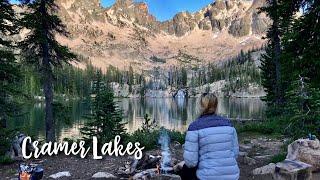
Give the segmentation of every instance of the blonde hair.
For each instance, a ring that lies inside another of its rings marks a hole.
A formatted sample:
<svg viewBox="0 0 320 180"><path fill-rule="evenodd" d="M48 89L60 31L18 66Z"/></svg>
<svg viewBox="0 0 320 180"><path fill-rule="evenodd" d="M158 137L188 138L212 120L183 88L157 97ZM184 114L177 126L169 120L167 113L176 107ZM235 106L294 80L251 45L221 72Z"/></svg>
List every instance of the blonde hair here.
<svg viewBox="0 0 320 180"><path fill-rule="evenodd" d="M216 114L217 107L218 103L218 99L217 98L214 94L210 93L205 93L201 95L200 100L200 105L202 110L201 115L214 114Z"/></svg>

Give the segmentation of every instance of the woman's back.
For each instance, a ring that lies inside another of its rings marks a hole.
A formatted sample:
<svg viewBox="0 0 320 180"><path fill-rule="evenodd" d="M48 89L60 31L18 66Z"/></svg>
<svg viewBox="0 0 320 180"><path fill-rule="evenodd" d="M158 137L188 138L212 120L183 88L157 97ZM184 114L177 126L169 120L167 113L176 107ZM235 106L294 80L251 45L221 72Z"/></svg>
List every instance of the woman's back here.
<svg viewBox="0 0 320 180"><path fill-rule="evenodd" d="M236 160L239 151L236 130L232 126L231 122L227 119L213 114L214 115L204 115L200 117L189 126L188 131L186 137L184 156L185 162L188 167L194 167L198 166L197 171L197 177L202 180L202 179L233 180L239 179L239 169Z"/></svg>

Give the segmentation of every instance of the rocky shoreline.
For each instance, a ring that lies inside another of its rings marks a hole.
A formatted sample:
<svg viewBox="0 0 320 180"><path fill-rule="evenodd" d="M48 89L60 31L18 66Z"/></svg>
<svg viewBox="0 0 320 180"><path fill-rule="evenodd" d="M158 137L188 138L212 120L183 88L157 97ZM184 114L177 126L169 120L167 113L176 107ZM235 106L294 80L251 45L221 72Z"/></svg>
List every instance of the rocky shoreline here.
<svg viewBox="0 0 320 180"><path fill-rule="evenodd" d="M262 87L255 85L250 85L248 89L243 90L239 90L235 92L227 91L225 90L226 82L225 80L221 80L213 83L197 87L191 88L184 88L178 89L169 87L164 90L153 90L149 89L144 93L144 97L157 98L165 98L180 97L178 98L185 97L199 97L202 93L207 92L213 93L220 97L248 98L259 98L265 96L265 93ZM141 87L138 85L133 85L130 89L129 85L125 84L122 85L114 82L110 84L114 92L115 97L122 98L141 98ZM131 89L131 92L128 90Z"/></svg>

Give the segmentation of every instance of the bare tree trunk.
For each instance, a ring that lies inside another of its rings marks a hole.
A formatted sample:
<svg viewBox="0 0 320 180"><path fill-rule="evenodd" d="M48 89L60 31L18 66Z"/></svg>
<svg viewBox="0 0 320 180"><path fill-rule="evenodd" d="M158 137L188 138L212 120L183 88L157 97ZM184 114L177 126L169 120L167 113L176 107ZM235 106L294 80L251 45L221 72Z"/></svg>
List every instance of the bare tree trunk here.
<svg viewBox="0 0 320 180"><path fill-rule="evenodd" d="M55 125L53 117L53 104L52 106L53 100L52 73L50 65L50 63L48 67L48 58L44 58L43 61L44 61L43 64L45 70L43 72L44 81L43 88L44 93L45 97L45 114L46 134L46 139L48 142L51 141L55 141Z"/></svg>
<svg viewBox="0 0 320 180"><path fill-rule="evenodd" d="M46 134L46 140L47 142L51 141L51 142L55 141L55 125L53 117L53 105L52 107L53 99L53 85L52 87L53 76L52 69L50 63L49 50L49 46L47 41L45 41L42 44L43 55L42 60L42 67L41 71L43 79L43 90L45 97L45 114ZM48 40L48 28L47 23L43 18L42 26L44 33L44 38L45 36ZM45 0L41 0L41 13L43 16L47 14Z"/></svg>
<svg viewBox="0 0 320 180"><path fill-rule="evenodd" d="M273 20L273 32L274 32L273 36L274 50L273 48L274 54L274 60L276 75L276 86L275 86L276 102L277 105L282 105L283 101L282 89L281 76L281 65L280 60L281 50L280 39L279 24L278 19L279 21L279 17L275 17ZM277 4L277 0L273 0L273 4L276 8Z"/></svg>

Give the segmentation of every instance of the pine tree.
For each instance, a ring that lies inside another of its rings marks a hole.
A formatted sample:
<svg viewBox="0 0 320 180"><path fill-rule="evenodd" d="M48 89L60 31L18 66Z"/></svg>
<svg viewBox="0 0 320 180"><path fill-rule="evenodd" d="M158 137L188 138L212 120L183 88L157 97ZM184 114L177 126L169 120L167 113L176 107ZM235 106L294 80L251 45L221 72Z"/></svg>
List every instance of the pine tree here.
<svg viewBox="0 0 320 180"><path fill-rule="evenodd" d="M120 110L114 101L114 96L112 91L102 80L102 75L101 71L97 71L96 77L93 86L93 95L92 93L93 101L92 99L93 105L93 109L92 107L93 113L88 116L88 121L81 130L81 132L84 136L84 141L92 141L92 137L95 136L97 137L99 143L98 146L101 146L101 144L106 143L110 141L117 135L124 135L125 133L124 123L122 123L122 114Z"/></svg>
<svg viewBox="0 0 320 180"><path fill-rule="evenodd" d="M313 88L310 84L308 78L302 77L299 75L298 79L292 82L292 83L289 87L289 89L286 94L287 103L286 108L286 112L290 114L291 118L288 126L286 130L288 134L297 138L310 133L320 135L319 129L320 125L320 88Z"/></svg>
<svg viewBox="0 0 320 180"><path fill-rule="evenodd" d="M181 83L182 87L186 87L187 85L188 78L187 75L187 71L184 67L182 68L181 69Z"/></svg>
<svg viewBox="0 0 320 180"><path fill-rule="evenodd" d="M268 45L266 49L266 54L261 57L262 64L261 68L262 72L263 85L267 94L264 99L268 105L269 111L271 108L272 114L281 114L283 105L285 100L284 97L284 92L282 79L281 58L281 51L280 28L280 8L277 0L267 0L268 6L261 8L262 11L266 12L269 17L272 21L272 24L267 33Z"/></svg>
<svg viewBox="0 0 320 180"><path fill-rule="evenodd" d="M286 31L283 35L283 55L286 60L286 65L285 63L288 84L290 84L286 97L287 102L288 100L287 112L290 117L290 127L294 130L290 130L297 136L305 135L309 133L317 133L320 135L319 131L320 123L319 117L320 97L319 93L320 73L319 71L320 67L320 54L319 50L320 46L320 25L319 21L320 5L320 1L306 1L296 0L294 1L288 1L282 2L282 9L285 10L286 14L292 14L289 18L284 15L285 19L284 24L287 26ZM293 15L302 9L303 11L302 15L298 18Z"/></svg>
<svg viewBox="0 0 320 180"><path fill-rule="evenodd" d="M284 7L291 6L295 7L295 12L299 11L299 7L303 7L304 12L302 16L291 20L289 29L289 33L286 33L283 35L284 43L283 47L286 59L288 59L286 66L290 75L294 71L296 75L299 74L304 77L308 77L311 85L315 87L319 87L320 81L320 50L320 25L319 21L320 5L320 1L309 1L303 2L299 0L286 2L289 4ZM287 79L295 81L291 78L297 76L291 76Z"/></svg>
<svg viewBox="0 0 320 180"><path fill-rule="evenodd" d="M8 0L0 0L0 62L0 144L0 156L3 156L9 145L10 145L10 141L8 129L6 128L7 124L7 120L16 110L18 108L13 96L18 94L17 88L16 84L20 78L19 67L16 59L14 54L12 50L13 46L11 41L9 40L9 36L15 34L17 29L16 23L15 14Z"/></svg>
<svg viewBox="0 0 320 180"><path fill-rule="evenodd" d="M277 108L275 101L276 101L275 87L276 83L275 84L276 79L274 75L275 75L275 65L273 62L273 52L271 48L269 47L266 48L266 53L262 55L261 62L261 67L262 84L266 93L266 95L263 99L267 104L269 111L267 112L271 113L275 112Z"/></svg>
<svg viewBox="0 0 320 180"><path fill-rule="evenodd" d="M25 40L20 44L23 51L26 61L31 64L39 70L45 98L45 104L46 140L49 141L55 141L55 124L53 118L53 109L52 105L53 101L53 68L57 68L61 67L63 63L68 63L70 59L76 58L74 54L70 52L68 48L59 44L55 38L55 34L67 35L65 28L60 19L56 14L58 9L57 5L54 2L54 0L28 0L24 1L29 10L23 14L22 23L23 27L30 30L30 31Z"/></svg>

